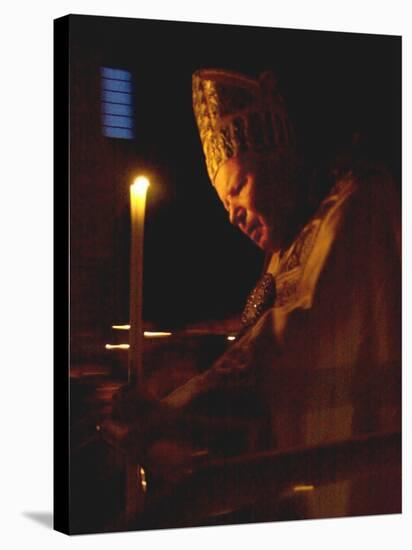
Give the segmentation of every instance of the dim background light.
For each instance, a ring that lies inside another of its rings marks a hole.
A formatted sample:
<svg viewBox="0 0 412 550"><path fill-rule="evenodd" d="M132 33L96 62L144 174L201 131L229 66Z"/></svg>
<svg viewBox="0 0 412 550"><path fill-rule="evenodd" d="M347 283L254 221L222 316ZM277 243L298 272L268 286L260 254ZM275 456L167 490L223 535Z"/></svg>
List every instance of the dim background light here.
<svg viewBox="0 0 412 550"><path fill-rule="evenodd" d="M293 491L296 492L305 492L312 491L314 490L314 486L312 485L297 485L293 487Z"/></svg>
<svg viewBox="0 0 412 550"><path fill-rule="evenodd" d="M168 332L155 332L145 331L144 333L144 337L147 338L160 338L167 337L172 335L172 333ZM123 344L106 344L104 348L110 350L115 349L120 349L125 350L129 349L130 345L125 343ZM123 329L121 330L125 330L127 329Z"/></svg>
<svg viewBox="0 0 412 550"><path fill-rule="evenodd" d="M170 336L173 334L171 332L161 331L144 331L144 336L148 338L155 337L165 337ZM117 330L128 330L130 329L130 325L112 325L112 329Z"/></svg>

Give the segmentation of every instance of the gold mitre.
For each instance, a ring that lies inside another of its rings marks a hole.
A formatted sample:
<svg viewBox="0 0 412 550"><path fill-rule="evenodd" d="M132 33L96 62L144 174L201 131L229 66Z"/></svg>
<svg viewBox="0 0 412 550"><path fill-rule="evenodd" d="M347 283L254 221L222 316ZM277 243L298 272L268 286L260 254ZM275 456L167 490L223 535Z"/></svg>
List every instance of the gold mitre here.
<svg viewBox="0 0 412 550"><path fill-rule="evenodd" d="M293 134L283 99L279 92L275 76L272 72L265 72L256 80L235 72L216 69L204 69L195 72L192 77L193 91L193 107L205 156L208 173L213 184L219 167L227 160L249 151L260 152L277 151L281 154L290 151L294 146Z"/></svg>

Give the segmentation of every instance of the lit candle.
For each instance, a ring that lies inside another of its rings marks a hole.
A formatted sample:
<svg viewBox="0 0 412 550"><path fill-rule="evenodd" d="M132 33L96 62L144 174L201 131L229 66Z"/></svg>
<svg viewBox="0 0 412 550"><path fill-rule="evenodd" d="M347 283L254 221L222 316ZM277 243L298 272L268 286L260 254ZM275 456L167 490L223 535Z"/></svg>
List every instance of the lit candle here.
<svg viewBox="0 0 412 550"><path fill-rule="evenodd" d="M130 346L129 351L129 383L138 383L142 381L143 373L143 325L142 316L143 294L143 254L144 232L144 221L146 194L149 182L145 177L139 176L130 188L131 220L131 241L130 264L130 321L129 342Z"/></svg>

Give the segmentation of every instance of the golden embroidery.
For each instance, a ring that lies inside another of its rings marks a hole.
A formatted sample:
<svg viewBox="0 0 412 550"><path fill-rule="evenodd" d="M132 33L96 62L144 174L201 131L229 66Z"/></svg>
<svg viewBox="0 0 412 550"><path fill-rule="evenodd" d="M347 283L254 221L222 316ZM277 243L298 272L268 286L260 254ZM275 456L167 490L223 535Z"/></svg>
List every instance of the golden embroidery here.
<svg viewBox="0 0 412 550"><path fill-rule="evenodd" d="M206 160L207 169L212 183L220 166L229 159L246 151L271 151L276 150L281 154L294 148L293 132L287 116L283 100L278 91L274 76L270 73L264 73L258 81L236 73L219 70L199 70L193 76L193 107Z"/></svg>

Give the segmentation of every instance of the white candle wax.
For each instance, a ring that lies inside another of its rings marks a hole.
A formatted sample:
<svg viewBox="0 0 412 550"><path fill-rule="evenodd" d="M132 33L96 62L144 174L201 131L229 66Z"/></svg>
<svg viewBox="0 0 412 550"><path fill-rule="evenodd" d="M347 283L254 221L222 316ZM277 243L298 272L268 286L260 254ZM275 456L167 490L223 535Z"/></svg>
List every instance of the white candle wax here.
<svg viewBox="0 0 412 550"><path fill-rule="evenodd" d="M143 322L142 317L143 295L143 254L144 232L144 218L145 212L146 194L149 183L147 179L142 176L138 177L130 188L131 224L130 278L130 321L129 342L130 346L129 351L129 383L136 383L141 384L143 376Z"/></svg>

